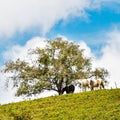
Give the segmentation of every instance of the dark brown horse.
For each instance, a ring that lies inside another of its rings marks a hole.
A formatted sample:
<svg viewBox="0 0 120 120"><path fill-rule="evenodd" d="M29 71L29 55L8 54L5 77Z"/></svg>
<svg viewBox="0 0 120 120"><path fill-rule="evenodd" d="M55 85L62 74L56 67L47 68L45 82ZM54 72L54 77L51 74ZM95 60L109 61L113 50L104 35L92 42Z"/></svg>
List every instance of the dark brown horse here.
<svg viewBox="0 0 120 120"><path fill-rule="evenodd" d="M63 94L65 90L67 94L69 93L73 93L75 89L75 86L74 85L70 85L65 87L62 89L62 94Z"/></svg>
<svg viewBox="0 0 120 120"><path fill-rule="evenodd" d="M95 80L97 81L90 80L90 86L91 90L94 90L95 87L99 87L101 90L103 88L104 90L104 81L102 80Z"/></svg>

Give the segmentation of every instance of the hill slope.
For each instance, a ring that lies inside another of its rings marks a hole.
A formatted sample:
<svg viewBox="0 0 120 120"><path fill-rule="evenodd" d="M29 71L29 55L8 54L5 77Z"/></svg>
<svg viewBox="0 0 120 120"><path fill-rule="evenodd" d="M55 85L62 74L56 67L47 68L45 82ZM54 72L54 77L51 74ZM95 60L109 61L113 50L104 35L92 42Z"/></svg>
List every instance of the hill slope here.
<svg viewBox="0 0 120 120"><path fill-rule="evenodd" d="M120 89L113 89L111 90L101 90L86 92L82 93L68 94L59 96L55 96L44 98L16 103L9 104L0 106L0 120L116 120L120 119Z"/></svg>

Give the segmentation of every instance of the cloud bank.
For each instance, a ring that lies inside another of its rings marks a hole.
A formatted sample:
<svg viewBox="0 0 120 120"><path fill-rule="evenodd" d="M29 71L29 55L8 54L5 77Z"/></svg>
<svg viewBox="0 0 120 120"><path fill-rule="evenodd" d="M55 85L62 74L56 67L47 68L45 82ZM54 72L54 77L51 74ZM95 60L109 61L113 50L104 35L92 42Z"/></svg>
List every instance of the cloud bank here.
<svg viewBox="0 0 120 120"><path fill-rule="evenodd" d="M59 20L64 20L71 16L81 16L83 17L87 15L85 15L85 11L84 9L89 7L89 1L87 0L73 0L75 1L69 0L49 0L51 1L45 0L22 0L18 1L14 0L9 1L7 0L1 0L0 3L0 17L1 15L0 24L0 35L4 35L9 36L13 35L16 31L18 32L22 32L28 29L33 27L37 27L40 28L41 33L44 34L49 31L51 27L55 25Z"/></svg>
<svg viewBox="0 0 120 120"><path fill-rule="evenodd" d="M120 31L116 29L115 30L108 33L107 34L108 40L107 38L108 43L106 45L102 50L103 55L102 56L100 59L96 59L94 63L95 66L102 66L106 68L110 72L110 76L108 80L109 80L110 84L109 85L110 87L120 87L120 75L119 71L120 61L119 63L120 57L120 46L119 48L120 42ZM116 85L117 83L117 86Z"/></svg>
<svg viewBox="0 0 120 120"><path fill-rule="evenodd" d="M29 60L28 53L29 50L31 49L35 49L37 47L44 48L46 44L45 39L46 41L46 38L36 37L32 39L27 41L28 42L24 45L26 46L22 46L18 45L12 46L13 47L9 50L4 52L3 54L3 58L6 60L15 60L19 58L22 60Z"/></svg>
<svg viewBox="0 0 120 120"><path fill-rule="evenodd" d="M86 10L99 9L103 4L106 5L109 3L120 3L118 0L100 0L102 1L94 0L53 0L47 1L49 0L16 0L0 0L0 38L1 36L5 36L9 37L12 36L17 32L23 32L29 29L36 27L40 30L40 33L44 35L45 33L49 32L49 31L55 24L61 20L66 21L67 19L68 21L70 17L76 17L76 16L81 18L88 18L88 14L87 14Z"/></svg>

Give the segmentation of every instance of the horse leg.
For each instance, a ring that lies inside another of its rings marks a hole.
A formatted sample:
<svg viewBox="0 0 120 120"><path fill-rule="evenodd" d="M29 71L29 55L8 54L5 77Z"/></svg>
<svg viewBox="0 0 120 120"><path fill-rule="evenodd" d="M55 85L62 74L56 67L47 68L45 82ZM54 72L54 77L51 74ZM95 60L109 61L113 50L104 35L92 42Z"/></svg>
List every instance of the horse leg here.
<svg viewBox="0 0 120 120"><path fill-rule="evenodd" d="M101 85L104 90L104 84L102 83Z"/></svg>
<svg viewBox="0 0 120 120"><path fill-rule="evenodd" d="M85 93L86 91L86 87L84 87L85 89Z"/></svg>
<svg viewBox="0 0 120 120"><path fill-rule="evenodd" d="M85 90L84 86L82 84L82 92L86 91Z"/></svg>
<svg viewBox="0 0 120 120"><path fill-rule="evenodd" d="M94 87L92 86L90 87L91 91L94 90Z"/></svg>
<svg viewBox="0 0 120 120"><path fill-rule="evenodd" d="M82 86L82 92L86 91L85 90L84 86L83 88Z"/></svg>

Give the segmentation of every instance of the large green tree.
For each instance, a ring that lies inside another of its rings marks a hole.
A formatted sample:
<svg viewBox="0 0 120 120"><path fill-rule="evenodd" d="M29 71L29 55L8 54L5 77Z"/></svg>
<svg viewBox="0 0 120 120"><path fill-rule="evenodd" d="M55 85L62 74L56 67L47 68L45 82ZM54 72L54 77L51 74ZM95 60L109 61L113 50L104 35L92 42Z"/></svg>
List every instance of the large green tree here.
<svg viewBox="0 0 120 120"><path fill-rule="evenodd" d="M18 96L25 95L29 96L33 94L38 94L44 90L52 90L57 91L60 96L61 92L61 91L63 87L64 86L70 84L76 79L88 78L90 76L91 72L91 66L92 68L91 60L90 58L86 58L83 54L84 49L80 49L80 46L75 44L76 43L66 41L61 39L62 38L57 38L54 40L49 40L45 41L47 42L45 49L37 48L28 53L32 56L31 57L35 56L35 58L30 60L32 61L31 62L27 62L23 60L18 59L15 61L10 61L5 63L4 73L8 73L8 72L12 73L11 81L12 79L14 87L17 87L17 90L16 95Z"/></svg>

